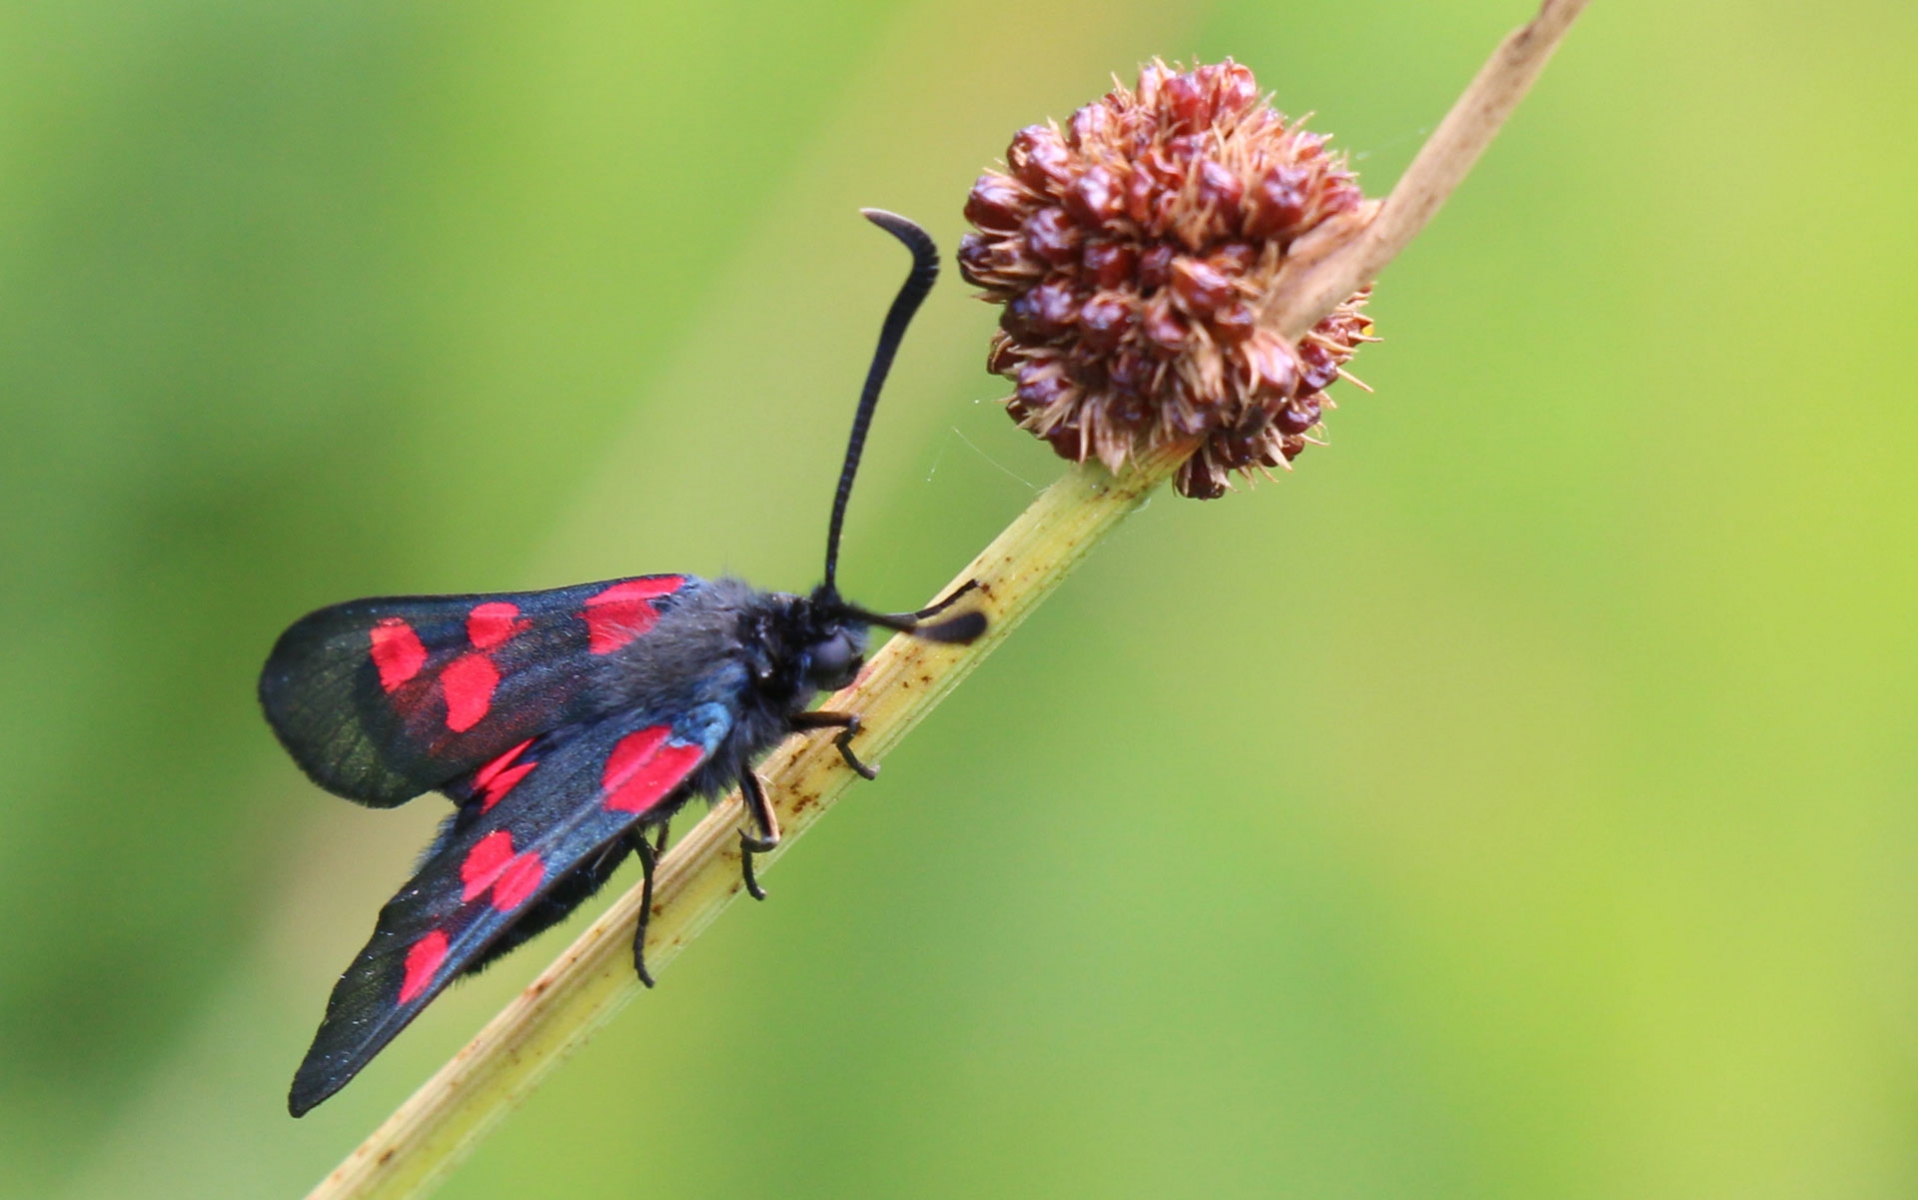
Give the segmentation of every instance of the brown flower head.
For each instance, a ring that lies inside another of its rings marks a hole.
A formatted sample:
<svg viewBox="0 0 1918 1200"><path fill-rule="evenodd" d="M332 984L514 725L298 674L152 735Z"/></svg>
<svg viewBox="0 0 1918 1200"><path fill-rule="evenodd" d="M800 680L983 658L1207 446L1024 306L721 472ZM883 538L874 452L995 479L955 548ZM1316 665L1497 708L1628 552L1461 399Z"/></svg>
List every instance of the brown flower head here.
<svg viewBox="0 0 1918 1200"><path fill-rule="evenodd" d="M1141 69L1136 91L1120 87L1074 114L1063 132L1054 124L1023 128L1008 147L1006 172L988 172L976 181L964 213L978 231L963 239L959 259L964 276L1005 309L988 368L1017 382L1007 412L1070 461L1096 456L1115 471L1129 458L1174 441L1199 441L1175 482L1186 496L1208 499L1224 494L1230 474L1284 466L1319 436L1326 389L1371 330L1361 311L1366 293L1351 297L1295 345L1264 324L1259 310L1290 257L1308 249L1307 235L1333 217L1358 211L1365 200L1342 156L1326 152L1324 138L1288 121L1261 98L1251 71L1228 60L1179 72L1156 60Z"/></svg>

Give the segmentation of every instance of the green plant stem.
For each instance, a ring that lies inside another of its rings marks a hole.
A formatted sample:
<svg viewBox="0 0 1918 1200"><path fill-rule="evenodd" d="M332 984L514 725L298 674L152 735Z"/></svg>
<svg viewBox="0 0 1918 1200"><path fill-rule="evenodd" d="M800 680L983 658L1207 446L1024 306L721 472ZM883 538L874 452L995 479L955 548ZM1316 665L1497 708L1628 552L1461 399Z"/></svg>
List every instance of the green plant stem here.
<svg viewBox="0 0 1918 1200"><path fill-rule="evenodd" d="M564 953L310 1193L309 1200L398 1200L423 1194L455 1168L540 1081L639 991L630 954L640 892L635 887L588 928ZM854 685L828 702L833 709L862 713L861 756L876 763L1058 586L1094 546L1176 470L1188 446L1133 463L1116 478L1094 462L1075 467L1049 488L952 582L977 582L976 604L990 620L989 631L971 646L954 648L896 636L879 651ZM1524 94L1586 0L1546 0L1535 20L1509 36L1457 103L1384 204L1328 233L1268 306L1267 317L1289 336L1300 336L1382 268L1429 221ZM659 864L645 956L656 976L742 892L737 834L745 814L737 793L718 805ZM761 863L770 869L855 778L825 734L788 740L759 769L785 832L781 846Z"/></svg>

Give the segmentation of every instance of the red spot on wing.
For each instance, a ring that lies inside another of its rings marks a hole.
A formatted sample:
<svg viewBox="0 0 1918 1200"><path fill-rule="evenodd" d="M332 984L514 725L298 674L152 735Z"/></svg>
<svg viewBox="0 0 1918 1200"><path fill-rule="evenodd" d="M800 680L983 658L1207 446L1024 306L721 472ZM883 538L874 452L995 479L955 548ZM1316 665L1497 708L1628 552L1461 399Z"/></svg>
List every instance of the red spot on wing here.
<svg viewBox="0 0 1918 1200"><path fill-rule="evenodd" d="M486 812L510 791L514 786L537 766L537 762L529 762L514 767L503 772L492 781L482 794L482 812Z"/></svg>
<svg viewBox="0 0 1918 1200"><path fill-rule="evenodd" d="M537 889L544 877L544 864L539 854L529 851L516 856L503 870L494 885L492 903L494 908L501 912L509 912L524 903Z"/></svg>
<svg viewBox="0 0 1918 1200"><path fill-rule="evenodd" d="M582 614L588 626L590 653L607 654L628 644L651 629L657 622L659 614L651 601L676 591L684 584L684 577L665 576L647 579L638 579L612 585L586 600Z"/></svg>
<svg viewBox="0 0 1918 1200"><path fill-rule="evenodd" d="M705 755L698 745L667 744L671 730L665 726L655 726L626 735L615 746L607 761L603 776L604 806L609 810L632 813L643 812L664 800Z"/></svg>
<svg viewBox="0 0 1918 1200"><path fill-rule="evenodd" d="M476 650L494 650L531 626L532 622L519 619L519 608L508 602L489 602L475 606L468 615L467 626L468 639Z"/></svg>
<svg viewBox="0 0 1918 1200"><path fill-rule="evenodd" d="M500 679L499 670L484 653L469 653L453 661L442 670L440 677L447 708L446 726L453 732L464 732L474 727L486 716Z"/></svg>
<svg viewBox="0 0 1918 1200"><path fill-rule="evenodd" d="M463 884L462 902L470 902L495 883L513 860L514 853L511 835L507 830L497 830L483 837L468 853L460 868L460 873Z"/></svg>
<svg viewBox="0 0 1918 1200"><path fill-rule="evenodd" d="M487 811L509 792L516 784L534 769L536 762L511 765L516 758L532 744L532 739L528 739L480 768L475 775L472 788L482 799L482 812Z"/></svg>
<svg viewBox="0 0 1918 1200"><path fill-rule="evenodd" d="M462 901L470 903L491 887L493 907L501 912L509 912L523 903L535 892L546 874L541 855L531 851L514 854L511 834L505 830L496 830L484 837L469 851L460 869L463 886Z"/></svg>
<svg viewBox="0 0 1918 1200"><path fill-rule="evenodd" d="M651 758L670 735L671 729L664 725L645 728L622 737L609 755L603 774L603 783L608 791L614 790L630 776L632 772Z"/></svg>
<svg viewBox="0 0 1918 1200"><path fill-rule="evenodd" d="M397 1003L404 1005L425 991L432 982L447 954L448 938L441 930L432 930L409 947L405 961L405 971Z"/></svg>
<svg viewBox="0 0 1918 1200"><path fill-rule="evenodd" d="M370 629L371 657L379 672L382 688L390 694L416 675L427 661L428 654L415 631L402 617L388 617L380 620Z"/></svg>

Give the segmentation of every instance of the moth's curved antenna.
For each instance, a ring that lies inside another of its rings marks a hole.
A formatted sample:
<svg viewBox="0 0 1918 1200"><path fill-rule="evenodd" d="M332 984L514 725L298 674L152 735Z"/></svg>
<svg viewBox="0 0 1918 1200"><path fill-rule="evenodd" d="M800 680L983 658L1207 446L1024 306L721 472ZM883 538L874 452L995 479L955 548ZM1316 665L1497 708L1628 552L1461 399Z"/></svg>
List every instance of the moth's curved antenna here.
<svg viewBox="0 0 1918 1200"><path fill-rule="evenodd" d="M939 268L937 245L921 227L905 218L881 209L861 209L862 215L901 241L913 255L913 266L886 316L859 402L831 514L824 579L820 592L836 597L836 567L844 515L875 407L885 380L909 323L937 280Z"/></svg>
<svg viewBox="0 0 1918 1200"><path fill-rule="evenodd" d="M848 605L840 608L841 613L865 622L904 633L928 641L949 644L969 644L983 634L987 627L987 619L983 613L976 611L966 612L934 624L927 624L909 614L880 614Z"/></svg>

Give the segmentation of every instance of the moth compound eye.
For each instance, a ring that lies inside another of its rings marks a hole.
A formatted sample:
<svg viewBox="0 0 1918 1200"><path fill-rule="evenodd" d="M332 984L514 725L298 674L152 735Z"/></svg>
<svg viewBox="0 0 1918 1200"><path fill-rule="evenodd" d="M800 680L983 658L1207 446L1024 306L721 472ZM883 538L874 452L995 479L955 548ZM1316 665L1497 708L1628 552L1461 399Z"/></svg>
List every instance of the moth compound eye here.
<svg viewBox="0 0 1918 1200"><path fill-rule="evenodd" d="M823 689L837 690L851 682L862 663L847 633L841 632L816 644L812 649L810 657L809 678L814 685Z"/></svg>

